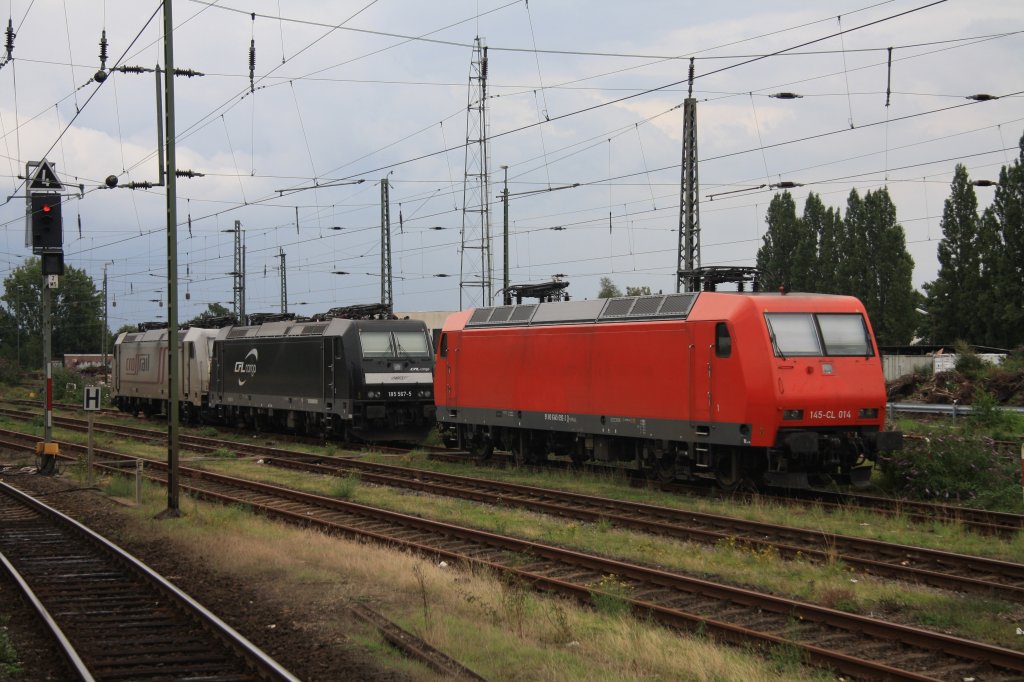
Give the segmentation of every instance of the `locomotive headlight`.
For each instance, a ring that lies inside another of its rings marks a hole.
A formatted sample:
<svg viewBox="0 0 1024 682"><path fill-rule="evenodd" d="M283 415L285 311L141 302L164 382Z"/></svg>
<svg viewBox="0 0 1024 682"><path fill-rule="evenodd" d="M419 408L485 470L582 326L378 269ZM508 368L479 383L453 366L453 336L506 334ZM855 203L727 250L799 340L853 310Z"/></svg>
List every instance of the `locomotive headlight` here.
<svg viewBox="0 0 1024 682"><path fill-rule="evenodd" d="M861 408L858 414L858 418L863 419L876 419L878 416L878 408Z"/></svg>
<svg viewBox="0 0 1024 682"><path fill-rule="evenodd" d="M419 390L419 397L426 398L427 398L431 397L432 393L433 392L429 389Z"/></svg>
<svg viewBox="0 0 1024 682"><path fill-rule="evenodd" d="M368 394L368 398L373 399L378 399L382 396L380 391L369 391Z"/></svg>
<svg viewBox="0 0 1024 682"><path fill-rule="evenodd" d="M793 409L789 410L783 410L783 420L802 420L804 417L804 411L799 409Z"/></svg>

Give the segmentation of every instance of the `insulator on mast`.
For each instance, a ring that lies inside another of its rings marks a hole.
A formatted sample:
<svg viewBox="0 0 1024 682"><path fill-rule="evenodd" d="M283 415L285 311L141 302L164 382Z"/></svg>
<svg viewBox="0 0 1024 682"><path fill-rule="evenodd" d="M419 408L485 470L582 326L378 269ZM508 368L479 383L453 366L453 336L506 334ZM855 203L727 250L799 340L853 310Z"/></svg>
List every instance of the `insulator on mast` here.
<svg viewBox="0 0 1024 682"><path fill-rule="evenodd" d="M249 68L250 88L250 92L254 92L254 75L256 58L255 45L254 39L251 39L251 42L249 52Z"/></svg>
<svg viewBox="0 0 1024 682"><path fill-rule="evenodd" d="M99 45L100 49L99 56L101 64L101 70L106 70L106 63L108 55L108 44L105 29L102 29L101 38Z"/></svg>
<svg viewBox="0 0 1024 682"><path fill-rule="evenodd" d="M5 44L6 52L6 60L9 61L13 59L14 39L16 35L13 29L12 20L9 18L5 34L6 36Z"/></svg>

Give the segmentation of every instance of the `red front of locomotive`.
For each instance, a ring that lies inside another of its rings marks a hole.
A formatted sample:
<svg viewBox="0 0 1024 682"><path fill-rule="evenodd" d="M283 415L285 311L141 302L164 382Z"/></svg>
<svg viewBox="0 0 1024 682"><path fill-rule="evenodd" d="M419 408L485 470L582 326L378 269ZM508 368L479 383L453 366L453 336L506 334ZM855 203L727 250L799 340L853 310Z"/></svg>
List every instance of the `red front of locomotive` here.
<svg viewBox="0 0 1024 682"><path fill-rule="evenodd" d="M831 478L863 485L870 476L870 462L879 450L897 449L901 444L901 434L884 431L886 395L881 362L867 315L860 301L853 297L800 294L747 297L754 314L733 313L737 344L748 343L752 348L740 352L747 367L746 375L763 377L747 383L748 412L744 419L753 425L752 445L768 447L768 466L757 478L771 485L795 487L825 483Z"/></svg>

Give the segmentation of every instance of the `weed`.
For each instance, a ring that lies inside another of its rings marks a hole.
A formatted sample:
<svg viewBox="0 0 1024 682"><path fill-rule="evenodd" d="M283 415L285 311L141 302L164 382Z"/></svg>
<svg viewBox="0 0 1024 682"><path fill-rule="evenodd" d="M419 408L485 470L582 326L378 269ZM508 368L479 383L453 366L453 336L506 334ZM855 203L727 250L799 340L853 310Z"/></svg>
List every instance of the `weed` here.
<svg viewBox="0 0 1024 682"><path fill-rule="evenodd" d="M574 636L566 608L561 604L556 601L552 601L550 609L545 613L553 629L553 639L555 642L563 645L573 641Z"/></svg>
<svg viewBox="0 0 1024 682"><path fill-rule="evenodd" d="M773 669L784 676L795 676L804 663L804 651L796 645L791 643L785 643L770 647L768 654L769 660Z"/></svg>
<svg viewBox="0 0 1024 682"><path fill-rule="evenodd" d="M135 479L124 476L113 476L108 479L106 484L103 488L104 493L112 497L118 497L127 498L134 497L135 491Z"/></svg>
<svg viewBox="0 0 1024 682"><path fill-rule="evenodd" d="M430 613L427 588L425 575L421 564L418 563L413 566L412 570L418 584L422 604L423 626L424 632L429 631L430 617Z"/></svg>
<svg viewBox="0 0 1024 682"><path fill-rule="evenodd" d="M235 457L233 453L225 447L222 446L217 448L210 453L211 457L222 459L232 459Z"/></svg>
<svg viewBox="0 0 1024 682"><path fill-rule="evenodd" d="M859 606L855 593L852 589L845 587L826 587L819 591L816 600L819 604L825 607L850 612L858 612Z"/></svg>
<svg viewBox="0 0 1024 682"><path fill-rule="evenodd" d="M502 582L501 603L506 619L515 629L520 638L524 636L524 625L528 601L528 588L523 582L513 577Z"/></svg>
<svg viewBox="0 0 1024 682"><path fill-rule="evenodd" d="M331 494L338 499L351 500L354 496L355 492L359 485L360 480L357 474L352 474L343 477L337 478L333 484L331 490Z"/></svg>
<svg viewBox="0 0 1024 682"><path fill-rule="evenodd" d="M5 680L19 676L22 671L21 667L18 663L18 658L17 653L10 641L7 634L7 627L8 617L5 616L0 623L0 680Z"/></svg>
<svg viewBox="0 0 1024 682"><path fill-rule="evenodd" d="M614 617L620 617L629 613L631 606L628 600L628 594L631 589L630 585L613 574L609 574L601 578L591 591L591 600L597 610L606 615Z"/></svg>
<svg viewBox="0 0 1024 682"><path fill-rule="evenodd" d="M612 522L606 517L600 517L595 524L595 528L597 532L602 533L606 533L612 530L613 526Z"/></svg>

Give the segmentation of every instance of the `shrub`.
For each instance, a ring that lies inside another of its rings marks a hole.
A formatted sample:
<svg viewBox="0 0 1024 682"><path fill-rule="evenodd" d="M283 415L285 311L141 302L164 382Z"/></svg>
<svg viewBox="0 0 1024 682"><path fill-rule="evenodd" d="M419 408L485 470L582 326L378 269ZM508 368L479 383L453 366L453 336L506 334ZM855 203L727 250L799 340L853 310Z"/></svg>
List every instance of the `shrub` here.
<svg viewBox="0 0 1024 682"><path fill-rule="evenodd" d="M971 431L994 438L998 438L1016 433L1020 428L1020 416L1011 411L1000 408L998 398L983 390L975 391L972 407L972 412L968 420Z"/></svg>
<svg viewBox="0 0 1024 682"><path fill-rule="evenodd" d="M10 359L0 357L0 383L12 386L17 384L21 378L21 371L17 362Z"/></svg>
<svg viewBox="0 0 1024 682"><path fill-rule="evenodd" d="M53 393L53 400L82 405L84 394L84 390L87 380L78 372L61 367L52 369Z"/></svg>
<svg viewBox="0 0 1024 682"><path fill-rule="evenodd" d="M957 354L957 359L955 363L955 369L961 374L971 379L977 379L983 374L986 368L986 363L964 341L957 341L955 345L955 350Z"/></svg>
<svg viewBox="0 0 1024 682"><path fill-rule="evenodd" d="M972 506L1019 511L1021 501L1019 460L999 451L991 439L973 438L936 432L930 434L928 441L908 441L903 450L879 456L878 463L882 476L880 484L894 494L914 498L945 503L966 503Z"/></svg>

